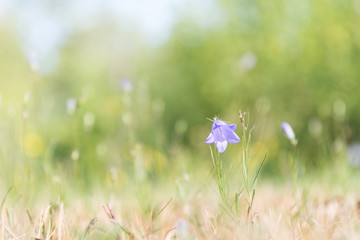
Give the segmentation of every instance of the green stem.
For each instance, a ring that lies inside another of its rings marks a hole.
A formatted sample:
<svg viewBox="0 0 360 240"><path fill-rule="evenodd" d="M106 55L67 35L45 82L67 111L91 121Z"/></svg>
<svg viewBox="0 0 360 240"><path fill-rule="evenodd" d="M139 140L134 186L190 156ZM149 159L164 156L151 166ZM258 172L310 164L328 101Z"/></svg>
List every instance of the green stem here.
<svg viewBox="0 0 360 240"><path fill-rule="evenodd" d="M228 198L227 193L225 190L225 181L223 172L223 168L222 161L220 157L220 151L219 153L216 149L216 147L214 147L214 151L210 146L211 155L214 166L216 171L217 181L219 191L221 198L225 205L227 209L225 209L228 214L233 218L234 218L232 211L232 206L229 201ZM214 153L215 150L215 155Z"/></svg>
<svg viewBox="0 0 360 240"><path fill-rule="evenodd" d="M289 160L290 164L290 168L292 177L293 188L295 192L297 188L297 172L296 165L297 165L295 160L294 158L296 146L294 145L293 144L293 148L291 153L290 154Z"/></svg>

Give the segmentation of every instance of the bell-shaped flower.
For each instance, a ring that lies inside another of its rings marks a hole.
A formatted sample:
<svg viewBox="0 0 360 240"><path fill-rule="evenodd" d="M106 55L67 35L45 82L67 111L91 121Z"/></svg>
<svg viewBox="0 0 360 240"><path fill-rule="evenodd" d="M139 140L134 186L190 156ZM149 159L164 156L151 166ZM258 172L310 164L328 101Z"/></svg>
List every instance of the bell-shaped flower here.
<svg viewBox="0 0 360 240"><path fill-rule="evenodd" d="M219 120L215 120L212 126L212 130L205 142L208 144L216 143L215 144L216 147L220 153L224 152L226 148L228 143L237 143L241 140L240 139L236 134L235 132L234 132L236 128L236 124L227 124L223 121Z"/></svg>
<svg viewBox="0 0 360 240"><path fill-rule="evenodd" d="M281 124L281 128L284 133L285 133L286 137L290 140L293 145L296 145L297 143L297 141L295 137L295 134L291 126L286 122L282 122Z"/></svg>

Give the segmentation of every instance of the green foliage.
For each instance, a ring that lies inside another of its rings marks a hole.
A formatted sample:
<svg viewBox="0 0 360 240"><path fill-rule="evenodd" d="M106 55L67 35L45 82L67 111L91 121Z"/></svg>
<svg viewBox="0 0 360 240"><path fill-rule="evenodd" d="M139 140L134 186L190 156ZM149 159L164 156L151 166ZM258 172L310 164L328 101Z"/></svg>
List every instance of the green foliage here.
<svg viewBox="0 0 360 240"><path fill-rule="evenodd" d="M360 119L356 110L356 104L360 99L353 89L359 88L359 71L357 65L359 57L359 36L355 23L359 21L358 6L351 2L273 1L269 2L247 1L225 1L220 4L223 12L224 24L210 29L205 29L186 19L179 22L170 41L163 47L144 59L141 74L152 80L152 92L166 101L165 122L169 134L174 122L180 118L185 118L189 123L190 127L200 125L203 118L221 113L225 115L237 108L246 106L253 114L253 118L262 126L261 137L267 141L277 141L270 149L274 158L281 157L280 146L285 146L285 141L278 139L278 127L281 121L286 120L292 123L298 136L302 141L299 146L304 155L302 160L312 165L318 166L335 159L341 149L334 150L331 146L340 141L343 145L358 138L358 123ZM247 69L241 64L242 56L249 52L255 54L257 60L255 68ZM312 119L319 120L322 126L321 133L309 131ZM190 130L186 138L189 142L192 136Z"/></svg>
<svg viewBox="0 0 360 240"><path fill-rule="evenodd" d="M357 109L360 96L354 89L359 89L360 71L358 67L360 47L360 37L357 24L360 20L359 7L355 1L230 1L217 1L221 21L213 26L204 26L188 15L181 16L174 28L168 42L157 48L148 48L143 39L134 39L132 45L122 40L123 32L110 23L99 20L98 27L73 34L60 51L60 66L53 74L44 76L30 69L18 40L12 30L12 21L3 21L0 27L1 38L0 43L1 60L0 69L0 172L4 185L25 188L29 185L51 185L54 193L65 193L66 186L75 186L85 191L107 184L113 190L121 189L130 182L144 183L181 173L180 162L188 170L206 161L207 151L204 142L206 135L205 118L219 114L225 118L236 109L246 107L251 114L257 127L253 134L254 153L264 155L264 145L269 149L271 161L264 165L264 171L271 173L286 172L287 151L288 143L280 132L280 123L285 120L291 123L299 140L299 160L306 163L309 169L324 167L345 158L347 144L359 138L360 113ZM66 101L70 98L76 98L78 105L74 114L66 114ZM133 84L133 90L127 93L119 85L119 79L128 78ZM23 96L27 92L31 93L30 101L25 102ZM228 152L234 155L238 152Z"/></svg>

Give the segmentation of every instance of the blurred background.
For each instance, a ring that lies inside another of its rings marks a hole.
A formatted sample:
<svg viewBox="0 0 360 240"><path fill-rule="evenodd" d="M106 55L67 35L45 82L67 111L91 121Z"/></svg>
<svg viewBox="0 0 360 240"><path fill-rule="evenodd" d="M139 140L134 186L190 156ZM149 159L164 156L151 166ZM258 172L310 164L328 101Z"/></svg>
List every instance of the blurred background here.
<svg viewBox="0 0 360 240"><path fill-rule="evenodd" d="M328 171L332 167L343 166L355 169L359 166L360 111L358 105L360 101L360 33L358 27L360 20L360 0L279 1L219 0L156 0L152 1L50 0L0 0L0 180L2 185L25 189L29 186L47 186L56 195L59 191L66 195L71 185L86 192L93 188L120 189L137 182L145 184L170 180L179 186L201 175L210 175L212 168L209 148L204 142L210 131L212 123L207 119L215 116L238 125L237 134L242 135L238 114L239 109L249 113L248 126L254 126L252 152L254 164L260 162L265 152L270 152L262 173L271 177L287 174L287 161L291 145L279 128L282 121L287 121L292 125L299 143L295 154L309 171ZM241 145L230 145L222 158L241 164Z"/></svg>

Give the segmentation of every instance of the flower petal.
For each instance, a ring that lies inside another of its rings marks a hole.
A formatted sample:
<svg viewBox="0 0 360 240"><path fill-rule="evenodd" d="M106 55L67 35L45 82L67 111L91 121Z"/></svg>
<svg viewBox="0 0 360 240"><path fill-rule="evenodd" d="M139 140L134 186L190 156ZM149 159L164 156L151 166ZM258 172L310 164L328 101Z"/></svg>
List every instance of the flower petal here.
<svg viewBox="0 0 360 240"><path fill-rule="evenodd" d="M213 134L215 141L219 141L220 142L225 141L225 138L222 132L220 127L218 127L214 129L211 133Z"/></svg>
<svg viewBox="0 0 360 240"><path fill-rule="evenodd" d="M221 141L223 142L216 141L215 144L219 152L222 153L224 152L227 146L227 142L225 141Z"/></svg>
<svg viewBox="0 0 360 240"><path fill-rule="evenodd" d="M281 124L281 128L283 132L284 132L288 139L292 140L295 139L295 134L291 126L286 122L282 122Z"/></svg>
<svg viewBox="0 0 360 240"><path fill-rule="evenodd" d="M237 130L236 129L236 124L230 124L226 126L228 127L233 131Z"/></svg>
<svg viewBox="0 0 360 240"><path fill-rule="evenodd" d="M221 120L217 120L213 123L212 128L213 130L221 126L225 125L227 124L223 121Z"/></svg>
<svg viewBox="0 0 360 240"><path fill-rule="evenodd" d="M215 139L212 133L210 133L208 137L205 141L207 144L212 144L215 140Z"/></svg>
<svg viewBox="0 0 360 240"><path fill-rule="evenodd" d="M228 141L230 143L237 143L241 140L240 139L234 131L228 126L222 126L222 132L227 142Z"/></svg>

